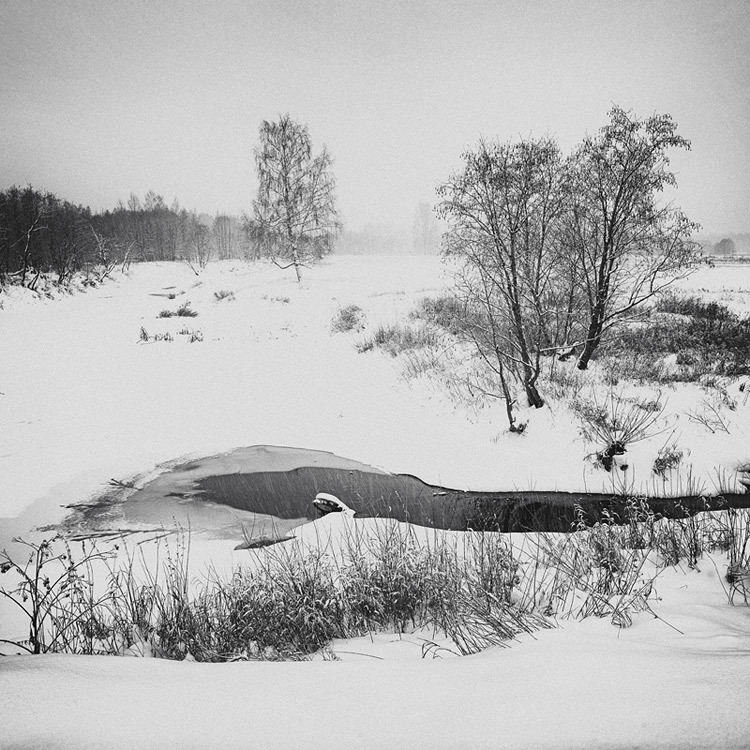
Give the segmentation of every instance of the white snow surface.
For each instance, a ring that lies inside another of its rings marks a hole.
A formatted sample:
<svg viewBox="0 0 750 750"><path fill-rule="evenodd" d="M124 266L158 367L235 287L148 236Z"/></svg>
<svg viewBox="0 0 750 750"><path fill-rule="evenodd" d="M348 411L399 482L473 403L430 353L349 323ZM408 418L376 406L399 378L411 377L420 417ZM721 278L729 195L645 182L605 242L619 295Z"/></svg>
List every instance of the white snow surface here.
<svg viewBox="0 0 750 750"><path fill-rule="evenodd" d="M404 379L402 362L378 351L358 354L354 345L381 323L403 321L420 297L440 294L451 282L438 258L334 256L307 271L301 285L275 267L237 262L211 263L199 277L181 263L140 264L95 290L40 300L18 291L0 298L0 549L16 534L32 535L32 526L61 521L65 505L94 497L110 479L149 475L165 462L266 444L323 450L394 472L408 472L432 483L469 489L611 489L612 478L584 459L591 451L567 409L556 404L532 414L524 436L507 434L502 405L476 410L454 403L429 378ZM750 748L750 608L729 605L722 580L726 559L705 557L697 570L670 568L658 575L654 611L638 613L629 629L614 628L609 619L563 620L558 627L472 657L452 658L448 651L423 651L425 634L381 635L332 644L339 660L295 663L245 662L215 665L110 657L0 657L0 748L205 748L627 748L633 747ZM650 482L650 463L668 437L687 450L690 475L709 489L750 457L750 419L736 382L726 385L739 407L726 413L731 432L712 434L685 416L705 394L696 385L666 391L670 431L632 448L631 481ZM684 287L750 312L750 266L701 270ZM242 558L231 540L196 541L191 552L196 564L229 568ZM303 543L321 543L346 523L372 524L335 515L296 530ZM363 307L368 327L362 333L332 333L331 322L338 309L351 303ZM196 318L156 318L187 300L198 313ZM171 333L175 341L139 341L141 326L150 334ZM190 343L184 329L201 332L203 340ZM234 291L234 300L216 300L219 290Z"/></svg>

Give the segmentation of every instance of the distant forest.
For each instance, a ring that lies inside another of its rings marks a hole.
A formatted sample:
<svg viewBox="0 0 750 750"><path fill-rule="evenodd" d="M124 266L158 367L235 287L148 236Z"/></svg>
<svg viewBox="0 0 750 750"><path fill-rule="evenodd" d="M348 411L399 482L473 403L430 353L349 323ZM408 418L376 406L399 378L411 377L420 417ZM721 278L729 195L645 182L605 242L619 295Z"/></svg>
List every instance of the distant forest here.
<svg viewBox="0 0 750 750"><path fill-rule="evenodd" d="M707 254L719 256L745 256L750 255L750 233L742 233L738 234L731 234L724 236L714 236L699 238Z"/></svg>
<svg viewBox="0 0 750 750"><path fill-rule="evenodd" d="M153 261L184 260L192 264L205 265L209 258L260 258L262 243L254 237L252 221L222 214L211 217L187 211L175 201L168 206L162 197L151 191L142 199L132 194L126 205L121 202L114 210L94 214L89 208L71 203L49 192L29 188L12 187L0 193L0 279L13 280L33 288L34 276L51 272L61 284L77 271L92 272L93 268L105 269L129 260Z"/></svg>
<svg viewBox="0 0 750 750"><path fill-rule="evenodd" d="M169 206L161 196L150 190L142 199L132 193L126 204L121 202L112 210L97 213L45 191L14 186L0 193L0 281L12 281L33 287L40 274L52 274L56 282L63 283L75 272L100 276L116 264L131 261L187 261L197 270L210 260L236 258L254 260L269 256L268 238L259 233L253 218L226 214L208 215L186 210L175 200ZM332 251L356 254L433 254L439 252L441 231L429 204L420 204L415 212L412 231L372 224L359 231L345 230L320 247L320 255Z"/></svg>

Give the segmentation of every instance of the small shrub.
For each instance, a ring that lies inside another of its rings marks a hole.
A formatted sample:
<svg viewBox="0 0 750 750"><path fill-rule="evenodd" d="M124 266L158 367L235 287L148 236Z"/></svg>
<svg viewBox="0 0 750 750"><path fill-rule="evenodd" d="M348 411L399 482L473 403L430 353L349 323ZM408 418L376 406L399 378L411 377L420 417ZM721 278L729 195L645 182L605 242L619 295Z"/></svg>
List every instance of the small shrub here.
<svg viewBox="0 0 750 750"><path fill-rule="evenodd" d="M458 335L470 325L469 312L465 304L457 297L444 295L439 297L426 297L420 300L418 307L410 313L410 318L414 320L421 320L436 325L454 335Z"/></svg>
<svg viewBox="0 0 750 750"><path fill-rule="evenodd" d="M176 311L167 310L163 310L156 316L159 318L184 317L195 317L199 314L190 307L190 302L185 301Z"/></svg>
<svg viewBox="0 0 750 750"><path fill-rule="evenodd" d="M381 348L388 352L391 356L395 356L403 352L428 346L435 346L438 342L437 334L432 330L425 328L416 329L411 327L396 324L386 326L380 325L370 338L357 345L357 349L361 354L376 348Z"/></svg>
<svg viewBox="0 0 750 750"><path fill-rule="evenodd" d="M662 524L658 529L655 541L655 546L664 559L666 565L676 565L683 559L687 560L688 567L695 568L704 550L704 535L705 530L699 518L679 503L676 507L676 512L681 512L682 516L670 519L668 523Z"/></svg>
<svg viewBox="0 0 750 750"><path fill-rule="evenodd" d="M235 292L228 290L222 290L214 292L215 301L219 302L223 300L231 301L235 301Z"/></svg>
<svg viewBox="0 0 750 750"><path fill-rule="evenodd" d="M365 326L365 314L361 307L355 304L350 304L338 311L332 320L331 327L334 332L362 331Z"/></svg>
<svg viewBox="0 0 750 750"><path fill-rule="evenodd" d="M606 407L593 401L589 401L579 397L571 402L571 407L583 424L583 430L588 439L592 439L592 435L609 428L610 422L609 414Z"/></svg>
<svg viewBox="0 0 750 750"><path fill-rule="evenodd" d="M608 354L599 359L604 383L612 387L616 386L623 380L633 381L637 383L655 383L666 384L680 378L674 377L667 367L663 357L635 351L622 351L615 356Z"/></svg>
<svg viewBox="0 0 750 750"><path fill-rule="evenodd" d="M730 396L725 385L718 380L717 377L708 375L701 378L700 383L701 388L707 393L713 396L715 401L726 407L731 411L736 411L738 404L737 400Z"/></svg>
<svg viewBox="0 0 750 750"><path fill-rule="evenodd" d="M679 297L672 295L663 297L656 305L656 312L647 324L632 325L601 345L598 355L606 367L611 383L623 378L657 382L696 382L705 374L732 377L750 374L750 362L746 355L750 348L750 318L741 318L725 306L715 302L705 302L697 297ZM676 368L665 367L665 359L672 355L676 361Z"/></svg>
<svg viewBox="0 0 750 750"><path fill-rule="evenodd" d="M637 496L629 496L625 502L624 513L624 519L627 524L627 536L624 544L631 549L650 549L653 545L656 521L656 517L648 502L647 497Z"/></svg>
<svg viewBox="0 0 750 750"><path fill-rule="evenodd" d="M632 399L624 399L627 401L634 404L638 408L647 412L662 412L665 408L658 398L650 400Z"/></svg>
<svg viewBox="0 0 750 750"><path fill-rule="evenodd" d="M730 435L728 423L721 413L721 405L718 403L713 403L707 399L702 399L699 407L687 414L690 421L700 424L707 428L713 435L720 431Z"/></svg>
<svg viewBox="0 0 750 750"><path fill-rule="evenodd" d="M712 321L735 321L739 318L728 307L716 302L707 302L694 295L688 296L678 295L672 292L668 292L661 295L657 300L654 309L659 312L684 316Z"/></svg>
<svg viewBox="0 0 750 750"><path fill-rule="evenodd" d="M585 523L583 509L577 507L578 519L571 534L563 535L540 534L536 542L539 546L534 564L533 577L535 589L533 595L548 615L582 618L591 617L610 617L614 625L625 628L632 623L631 613L648 607L647 601L651 593L653 579L643 575L643 567L648 553L637 546L630 548L631 530L618 524L615 517L605 515L602 521L590 526Z"/></svg>
<svg viewBox="0 0 750 750"><path fill-rule="evenodd" d="M695 352L690 350L684 350L677 353L675 361L677 365L685 367L694 367L700 364L700 361Z"/></svg>
<svg viewBox="0 0 750 750"><path fill-rule="evenodd" d="M22 610L28 620L29 638L17 641L6 641L30 653L66 652L90 654L95 653L98 642L107 637L109 631L100 616L100 610L107 597L95 594L91 583L93 576L93 565L109 556L94 548L87 550L83 544L79 559L73 555L70 545L60 536L37 544L18 539L14 540L28 549L29 555L25 564L16 563L4 550L0 555L0 574L13 576L17 583L9 590L0 587L0 594Z"/></svg>
<svg viewBox="0 0 750 750"><path fill-rule="evenodd" d="M650 406L653 402L637 398L625 399L611 391L608 396L600 402L595 395L589 400L580 397L571 402L572 409L581 422L583 435L588 440L600 445L601 449L596 455L598 460L607 471L611 470L614 456L625 454L628 445L650 438L660 432L657 422L665 409L657 397L658 408L655 412Z"/></svg>
<svg viewBox="0 0 750 750"><path fill-rule="evenodd" d="M674 444L662 447L658 452L657 457L653 462L652 473L665 479L667 472L668 472L678 467L684 458L684 452Z"/></svg>
<svg viewBox="0 0 750 750"><path fill-rule="evenodd" d="M151 335L146 331L144 327L141 327L139 340L144 343L147 343L152 341L156 342L161 341L171 342L174 340L172 336L169 332Z"/></svg>
<svg viewBox="0 0 750 750"><path fill-rule="evenodd" d="M190 302L185 302L179 307L175 313L176 316L181 317L195 317L199 314L190 307Z"/></svg>
<svg viewBox="0 0 750 750"><path fill-rule="evenodd" d="M178 330L178 335L183 335L188 337L189 343L191 343L203 341L203 335L202 331L192 329L185 327L179 331Z"/></svg>

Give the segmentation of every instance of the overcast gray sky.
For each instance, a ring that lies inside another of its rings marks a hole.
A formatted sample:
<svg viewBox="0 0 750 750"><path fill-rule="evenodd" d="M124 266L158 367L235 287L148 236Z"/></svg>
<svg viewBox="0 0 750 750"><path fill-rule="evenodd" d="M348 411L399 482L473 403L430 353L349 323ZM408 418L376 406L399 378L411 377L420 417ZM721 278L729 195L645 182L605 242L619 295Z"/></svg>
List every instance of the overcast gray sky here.
<svg viewBox="0 0 750 750"><path fill-rule="evenodd" d="M641 115L669 111L694 149L673 159L679 185L675 201L708 232L750 231L750 3L746 0L566 0L473 2L404 0L285 0L233 1L0 0L0 189L29 183L95 209L110 208L120 199L151 189L190 208L208 212L249 210L255 189L253 155L260 121L286 112L308 125L315 145L326 144L334 157L341 213L351 227L374 221L409 222L418 202L434 200L434 187L460 165L460 153L482 136L504 139L555 134L565 150L604 124L612 102Z"/></svg>

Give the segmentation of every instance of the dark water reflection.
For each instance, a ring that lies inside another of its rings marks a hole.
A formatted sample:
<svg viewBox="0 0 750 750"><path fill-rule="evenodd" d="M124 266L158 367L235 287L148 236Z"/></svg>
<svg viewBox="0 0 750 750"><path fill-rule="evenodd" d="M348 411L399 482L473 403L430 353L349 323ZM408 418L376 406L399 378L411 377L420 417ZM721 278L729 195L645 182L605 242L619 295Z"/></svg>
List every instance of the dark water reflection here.
<svg viewBox="0 0 750 750"><path fill-rule="evenodd" d="M577 506L581 508L586 523L594 524L606 513L624 519L627 497L608 494L551 492L467 491L430 485L411 475L389 473L327 452L270 446L254 446L170 466L156 478L130 490L114 489L92 502L76 507L70 523L86 535L113 529L136 529L174 522L214 536L237 539L243 535L252 539L282 538L294 527L318 516L311 503L318 491L332 493L363 517L388 517L425 526L454 530L479 529L507 532L532 531L568 531L578 519ZM656 514L674 517L706 509L706 499L691 496L675 498L649 498L649 504ZM750 506L749 493L709 499L709 509Z"/></svg>
<svg viewBox="0 0 750 750"><path fill-rule="evenodd" d="M600 520L605 512L611 517L626 518L627 497L604 494L549 492L487 492L465 491L430 485L411 475L396 475L318 467L305 467L286 472L259 472L209 476L195 483L199 495L209 501L243 510L289 519L304 515L310 519L317 516L310 502L320 490L334 494L362 517L388 517L425 526L456 530L479 529L507 532L534 531L568 531L578 519L576 505L581 508L586 522L592 524ZM750 494L706 500L694 497L650 498L649 504L655 513L667 516L680 516L708 508L715 509L750 505Z"/></svg>

